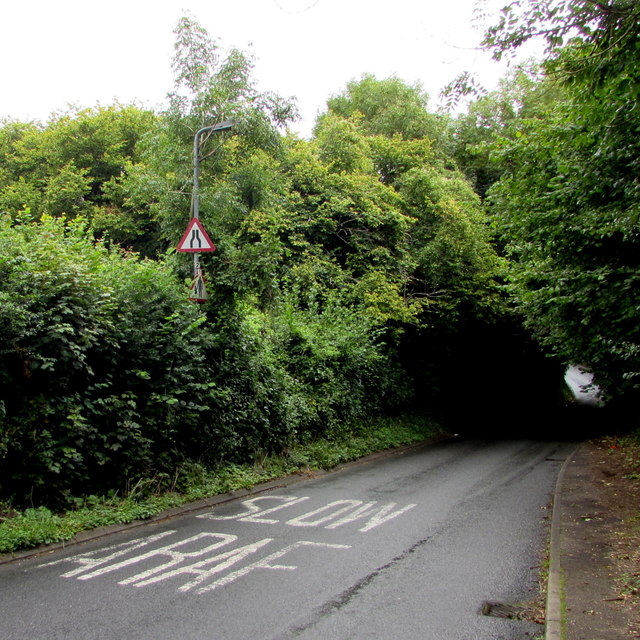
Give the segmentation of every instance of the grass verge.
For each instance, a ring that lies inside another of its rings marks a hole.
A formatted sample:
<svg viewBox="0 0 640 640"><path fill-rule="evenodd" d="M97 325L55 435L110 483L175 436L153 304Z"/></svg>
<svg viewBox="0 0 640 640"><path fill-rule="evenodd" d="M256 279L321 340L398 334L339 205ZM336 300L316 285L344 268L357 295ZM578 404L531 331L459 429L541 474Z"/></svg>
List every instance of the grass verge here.
<svg viewBox="0 0 640 640"><path fill-rule="evenodd" d="M54 513L43 505L17 512L8 505L0 505L0 553L9 553L29 549L41 545L71 540L78 533L102 526L130 523L135 520L147 519L168 509L238 489L249 489L257 484L303 471L330 469L373 453L419 442L442 434L441 428L428 417L411 417L380 419L349 434L330 440L320 440L303 445L298 445L277 456L258 455L254 463L244 465L226 464L210 470L197 463L186 464L176 471L169 490L160 490L164 483L155 478L142 480L136 483L125 497L90 496L76 499L77 507L63 513Z"/></svg>

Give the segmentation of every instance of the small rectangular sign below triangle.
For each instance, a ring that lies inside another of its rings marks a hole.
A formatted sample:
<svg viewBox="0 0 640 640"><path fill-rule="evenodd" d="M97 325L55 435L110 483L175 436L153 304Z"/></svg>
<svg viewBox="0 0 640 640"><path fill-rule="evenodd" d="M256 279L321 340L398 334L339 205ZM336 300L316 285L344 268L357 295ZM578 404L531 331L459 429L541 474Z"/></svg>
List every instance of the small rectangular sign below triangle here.
<svg viewBox="0 0 640 640"><path fill-rule="evenodd" d="M185 232L176 249L179 252L211 252L217 249L209 237L202 224L198 218L192 218L189 223Z"/></svg>

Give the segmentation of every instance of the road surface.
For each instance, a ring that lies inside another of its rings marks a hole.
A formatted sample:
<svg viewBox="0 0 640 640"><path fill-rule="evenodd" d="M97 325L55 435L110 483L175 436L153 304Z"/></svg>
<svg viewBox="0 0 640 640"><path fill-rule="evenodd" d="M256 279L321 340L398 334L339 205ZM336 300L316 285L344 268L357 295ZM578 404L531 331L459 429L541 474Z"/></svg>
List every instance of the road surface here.
<svg viewBox="0 0 640 640"><path fill-rule="evenodd" d="M0 566L0 637L4 640L51 640L326 639L517 640L534 637L542 631L535 623L481 615L484 601L522 603L535 597L549 501L561 463L574 447L569 443L522 440L498 441L454 439L364 464L153 525L144 526L67 549Z"/></svg>

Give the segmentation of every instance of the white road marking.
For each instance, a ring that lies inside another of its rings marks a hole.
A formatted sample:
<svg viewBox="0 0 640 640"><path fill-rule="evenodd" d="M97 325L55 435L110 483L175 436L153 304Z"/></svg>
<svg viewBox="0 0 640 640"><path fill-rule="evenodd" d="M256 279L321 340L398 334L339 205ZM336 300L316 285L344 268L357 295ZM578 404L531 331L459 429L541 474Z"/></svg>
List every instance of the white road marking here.
<svg viewBox="0 0 640 640"><path fill-rule="evenodd" d="M365 526L359 529L360 532L366 532L396 517L418 505L410 504L396 511L391 511L398 503L390 503L377 507L375 501L364 504L359 500L338 500L313 511L294 518L285 523L289 525L301 527L312 527L322 525L347 512L356 507L351 513L326 526L327 529L333 529L346 524L351 523L363 518L370 518ZM309 519L322 513L329 510L328 514L314 520ZM335 507L340 507L336 511ZM347 505L342 507L339 505Z"/></svg>
<svg viewBox="0 0 640 640"><path fill-rule="evenodd" d="M118 583L119 584L127 584L145 580L149 583L153 581L147 580L150 576L160 573L176 565L180 564L185 560L200 557L210 552L237 540L237 535L209 533L204 532L196 535L179 542L155 550L109 567L109 571L132 565L149 558L160 556L168 556L171 560L159 566L137 574ZM187 552L181 552L175 551L176 548L206 537L220 540L197 551ZM88 579L107 572L107 570L98 570L85 576L80 579Z"/></svg>
<svg viewBox="0 0 640 640"><path fill-rule="evenodd" d="M205 587L198 589L196 593L201 594L227 585L257 569L280 570L295 570L298 566L291 565L271 564L275 559L276 561L294 549L307 546L331 548L334 549L351 549L350 545L345 545L313 542L309 541L298 541L268 556L237 571L231 573Z"/></svg>
<svg viewBox="0 0 640 640"><path fill-rule="evenodd" d="M398 503L393 502L378 506L376 500L365 504L362 500L345 499L335 501L309 512L285 521L284 524L297 527L318 527L326 524L327 529L333 529L366 518L370 520L358 531L363 532L369 531L417 506L416 504L410 504L393 512ZM311 499L307 497L272 495L252 498L241 502L244 511L230 515L217 515L213 512L195 516L198 518L216 520L235 520L243 522L277 524L280 520L272 518L265 518L264 516ZM259 503L275 500L281 503L265 509ZM337 518L335 522L327 524Z"/></svg>
<svg viewBox="0 0 640 640"><path fill-rule="evenodd" d="M378 508L374 507L375 502L371 502L364 505L350 514L331 524L326 527L328 529L333 529L360 519L370 517L365 526L359 529L360 532L366 532L390 520L395 518L418 505L410 504L396 511L391 511L398 503L390 503Z"/></svg>
<svg viewBox="0 0 640 640"><path fill-rule="evenodd" d="M221 576L221 574L273 542L275 538L265 538L249 544L221 552L219 550L239 541L237 535L224 533L204 532L134 555L129 554L178 532L169 530L160 533L42 564L41 568L69 562L78 566L60 575L85 581L106 575L118 570L137 569L137 573L121 579L118 584L124 586L144 587L178 577L188 579L176 589L182 593L194 590L199 595L225 586L258 569L288 571L297 570L297 565L281 564L276 561L299 548L350 549L351 545L307 541L298 541L255 562ZM403 514L418 505L412 503L398 509L395 502L380 505L375 501L365 503L361 500L341 499L282 522L288 526L310 528L322 526L326 529L333 529L359 521L365 521L359 532L367 532ZM310 499L306 497L271 495L255 497L241 502L243 511L232 515L201 514L197 518L223 521L228 520L262 524L276 524L282 521L267 516ZM149 566L156 559L160 559L160 564ZM146 568L138 565L146 562Z"/></svg>
<svg viewBox="0 0 640 640"><path fill-rule="evenodd" d="M180 575L197 575L196 579L184 584L177 590L181 592L186 592L199 585L212 576L222 572L273 541L273 538L266 538L255 543L244 546L189 565L184 566L142 581L133 586L140 587L145 586ZM207 569L204 568L213 563L217 563L212 567Z"/></svg>
<svg viewBox="0 0 640 640"><path fill-rule="evenodd" d="M139 538L123 543L102 548L95 551L79 554L47 563L39 565L39 567L44 567L56 565L65 562L73 562L79 564L79 568L70 571L61 575L61 577L73 577L85 571L107 563L116 558L126 554L134 550L152 543L169 535L176 533L176 530L170 530L150 536L146 538ZM102 553L111 551L115 549L121 549L117 552L96 558L93 556Z"/></svg>
<svg viewBox="0 0 640 640"><path fill-rule="evenodd" d="M309 499L308 497L304 497L298 498L294 496L288 496L271 495L267 496L260 496L240 502L246 511L236 514L223 516L219 516L212 513L203 514L195 517L199 518L215 520L232 520L237 519L242 521L274 524L279 522L279 520L262 518L263 515L268 514ZM263 509L255 503L264 501L273 500L281 501L283 503L267 509ZM258 514L261 516L259 519Z"/></svg>
<svg viewBox="0 0 640 640"><path fill-rule="evenodd" d="M362 504L362 500L339 500L330 503L313 511L307 513L287 521L286 524L298 527L312 527L319 526L350 510ZM329 513L313 520L309 519L328 510ZM341 508L336 509L337 506Z"/></svg>

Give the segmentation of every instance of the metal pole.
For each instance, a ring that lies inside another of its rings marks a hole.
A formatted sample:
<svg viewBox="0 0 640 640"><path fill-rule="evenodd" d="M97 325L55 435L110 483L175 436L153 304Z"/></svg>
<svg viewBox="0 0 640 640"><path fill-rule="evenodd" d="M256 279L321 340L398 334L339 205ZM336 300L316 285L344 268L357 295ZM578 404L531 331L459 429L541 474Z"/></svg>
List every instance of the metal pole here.
<svg viewBox="0 0 640 640"><path fill-rule="evenodd" d="M199 161L200 136L207 131L213 132L231 129L235 124L233 120L227 120L220 123L210 126L202 128L196 132L194 139L194 152L193 150L194 166L193 193L193 217L199 219L199 176L200 174ZM194 278L198 277L200 269L199 253L194 252Z"/></svg>

